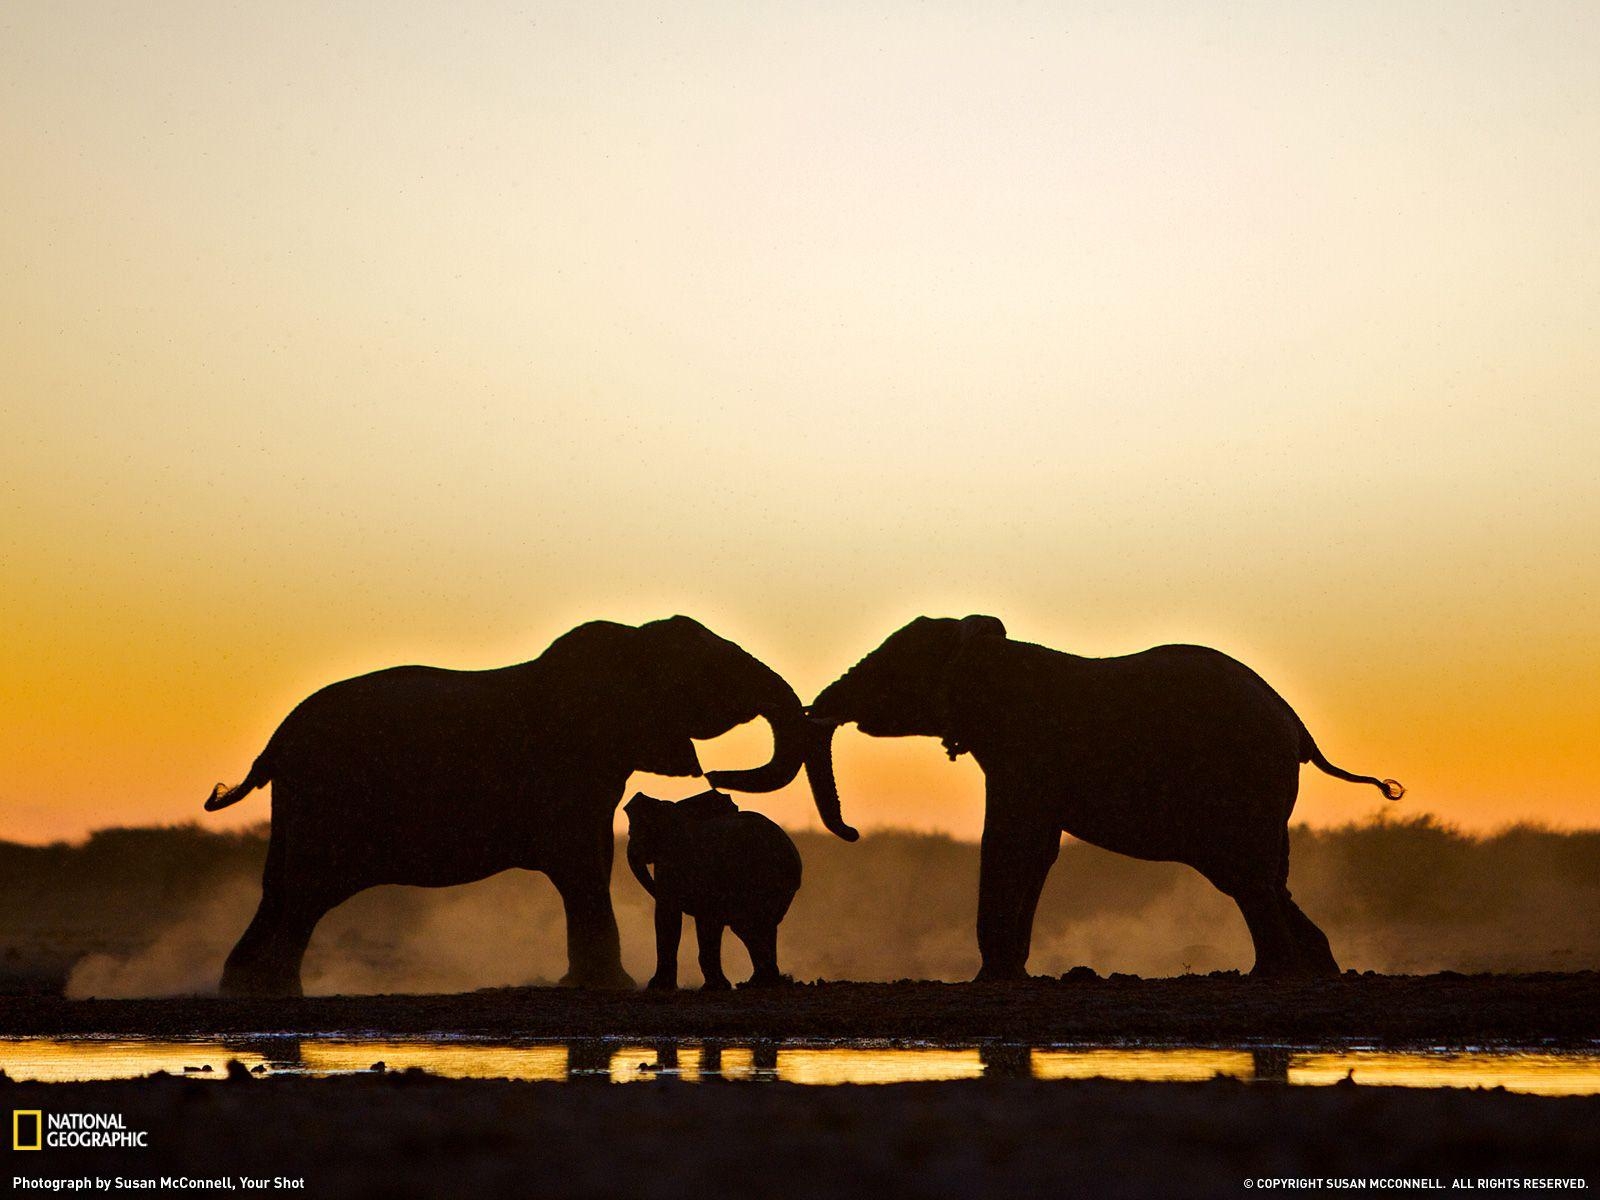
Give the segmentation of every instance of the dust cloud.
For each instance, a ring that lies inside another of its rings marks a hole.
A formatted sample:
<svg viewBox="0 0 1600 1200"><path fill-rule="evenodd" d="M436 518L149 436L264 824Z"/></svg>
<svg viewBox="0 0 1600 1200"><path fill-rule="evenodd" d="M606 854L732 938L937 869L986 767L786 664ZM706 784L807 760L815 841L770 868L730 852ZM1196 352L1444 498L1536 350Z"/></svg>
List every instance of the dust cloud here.
<svg viewBox="0 0 1600 1200"><path fill-rule="evenodd" d="M1579 970L1600 967L1600 832L1559 832L1520 826L1478 839L1425 817L1294 833L1291 885L1298 902L1326 930L1343 967L1384 972ZM0 990L61 991L73 996L148 996L212 992L226 954L254 911L266 831L224 835L178 828L105 830L81 844L31 847L0 843ZM878 832L851 846L823 834L795 834L805 863L805 883L780 933L780 965L798 979L966 979L976 972L977 846L934 835ZM565 929L558 897L544 876L514 870L463 888L372 888L329 914L306 955L304 979L308 993L445 992L554 982L565 970ZM1030 970L1055 975L1076 966L1154 976L1249 968L1252 955L1243 922L1231 903L1185 866L1130 860L1068 840L1046 887L1036 920ZM641 981L654 968L650 901L623 865L620 845L613 888L626 966ZM724 944L725 965L735 980L749 972L747 956L731 934ZM679 982L699 982L687 931Z"/></svg>

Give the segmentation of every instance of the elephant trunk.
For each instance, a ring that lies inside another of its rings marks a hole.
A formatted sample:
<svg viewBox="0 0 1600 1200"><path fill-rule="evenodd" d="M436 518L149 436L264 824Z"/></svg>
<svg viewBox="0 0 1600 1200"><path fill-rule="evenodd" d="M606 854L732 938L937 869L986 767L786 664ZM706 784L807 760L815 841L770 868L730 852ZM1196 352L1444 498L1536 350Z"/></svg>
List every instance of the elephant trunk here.
<svg viewBox="0 0 1600 1200"><path fill-rule="evenodd" d="M784 787L796 777L805 759L807 731L802 705L791 687L776 673L764 668L770 677L766 682L766 692L754 714L767 720L772 729L774 744L772 759L762 766L745 770L712 771L707 774L706 779L714 789L754 793L768 793Z"/></svg>
<svg viewBox="0 0 1600 1200"><path fill-rule="evenodd" d="M862 663L858 663L823 689L805 710L813 722L826 722L834 726L857 722L867 715L868 693L863 687Z"/></svg>
<svg viewBox="0 0 1600 1200"><path fill-rule="evenodd" d="M630 835L627 857L628 864L633 873L644 888L653 898L656 894L656 888L654 880L643 854L636 849L634 840Z"/></svg>
<svg viewBox="0 0 1600 1200"><path fill-rule="evenodd" d="M849 713L844 694L849 681L849 672L826 687L816 698L806 711L813 721L823 721L835 726L845 723L853 719Z"/></svg>
<svg viewBox="0 0 1600 1200"><path fill-rule="evenodd" d="M859 838L858 831L843 822L832 762L831 740L837 721L820 721L809 717L793 690L781 676L769 671L770 677L756 714L765 718L773 728L774 748L771 760L763 766L741 771L712 771L705 776L713 789L746 792L770 792L789 784L804 765L816 808L826 829L848 842Z"/></svg>
<svg viewBox="0 0 1600 1200"><path fill-rule="evenodd" d="M828 830L847 842L855 842L859 837L858 831L844 822L834 772L832 749L832 739L837 725L833 721L808 717L805 765L808 780L820 818Z"/></svg>

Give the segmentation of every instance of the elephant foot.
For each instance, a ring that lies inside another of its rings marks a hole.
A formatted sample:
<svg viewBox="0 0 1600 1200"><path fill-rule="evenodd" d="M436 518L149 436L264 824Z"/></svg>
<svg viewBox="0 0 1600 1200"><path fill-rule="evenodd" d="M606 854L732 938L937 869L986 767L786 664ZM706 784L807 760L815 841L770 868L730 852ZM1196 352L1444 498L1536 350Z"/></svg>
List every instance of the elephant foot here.
<svg viewBox="0 0 1600 1200"><path fill-rule="evenodd" d="M732 991L732 984L724 975L706 979L700 990L709 992Z"/></svg>
<svg viewBox="0 0 1600 1200"><path fill-rule="evenodd" d="M1330 950L1308 947L1302 949L1299 956L1299 972L1305 976L1315 978L1335 978L1341 974L1341 970Z"/></svg>
<svg viewBox="0 0 1600 1200"><path fill-rule="evenodd" d="M302 982L298 974L288 975L273 972L232 968L225 968L217 990L221 996L232 998L299 998L303 996Z"/></svg>
<svg viewBox="0 0 1600 1200"><path fill-rule="evenodd" d="M1338 978L1341 974L1336 965L1329 962L1293 960L1266 964L1258 962L1248 974L1251 979L1267 981L1301 981Z"/></svg>
<svg viewBox="0 0 1600 1200"><path fill-rule="evenodd" d="M791 986L795 983L792 976L785 975L774 970L769 972L757 972L739 986L743 988L769 988Z"/></svg>
<svg viewBox="0 0 1600 1200"><path fill-rule="evenodd" d="M676 979L657 974L650 979L646 985L647 990L656 991L676 991L678 987Z"/></svg>
<svg viewBox="0 0 1600 1200"><path fill-rule="evenodd" d="M571 970L557 982L559 987L595 990L635 990L638 986L635 980L619 966L595 970Z"/></svg>
<svg viewBox="0 0 1600 1200"><path fill-rule="evenodd" d="M1024 966L1006 967L984 964L972 982L984 983L1003 982L1024 982L1030 978Z"/></svg>
<svg viewBox="0 0 1600 1200"><path fill-rule="evenodd" d="M1336 962L1330 958L1326 960L1317 959L1301 962L1297 974L1307 979L1327 979L1338 978L1342 973Z"/></svg>

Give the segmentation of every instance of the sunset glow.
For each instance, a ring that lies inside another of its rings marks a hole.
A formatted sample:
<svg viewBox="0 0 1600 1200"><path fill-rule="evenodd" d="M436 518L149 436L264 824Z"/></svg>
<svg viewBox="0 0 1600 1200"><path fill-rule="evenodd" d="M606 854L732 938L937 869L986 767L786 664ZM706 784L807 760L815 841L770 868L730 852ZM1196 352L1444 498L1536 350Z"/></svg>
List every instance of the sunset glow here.
<svg viewBox="0 0 1600 1200"><path fill-rule="evenodd" d="M0 662L0 837L38 842L109 825L196 820L214 782L238 780L293 703L325 682L400 662L482 668L528 659L577 622L690 614L780 670L806 700L912 616L994 613L1016 637L1094 656L1174 641L1211 644L1252 665L1294 705L1334 763L1405 782L1404 803L1305 771L1298 817L1321 824L1423 810L1476 830L1518 821L1600 826L1600 226L1600 12L1593 4L1408 6L1138 3L1095 14L1057 5L390 5L26 4L7 11L0 36L0 504ZM870 740L847 728L835 739L845 815L853 824L978 832L983 777L930 740ZM816 826L803 783L747 803L794 827ZM766 734L751 728L704 749L706 768L758 762ZM260 796L206 822L216 828L266 819Z"/></svg>

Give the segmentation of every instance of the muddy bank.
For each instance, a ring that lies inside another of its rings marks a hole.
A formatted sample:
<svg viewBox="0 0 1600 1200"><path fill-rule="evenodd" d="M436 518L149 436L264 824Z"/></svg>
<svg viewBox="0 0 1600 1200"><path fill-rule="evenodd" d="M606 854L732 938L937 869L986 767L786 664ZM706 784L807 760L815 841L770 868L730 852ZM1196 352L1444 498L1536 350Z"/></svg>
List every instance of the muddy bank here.
<svg viewBox="0 0 1600 1200"><path fill-rule="evenodd" d="M1216 1044L1266 1041L1304 1044L1353 1041L1379 1045L1468 1046L1482 1042L1579 1047L1600 1040L1600 973L1581 974L1380 976L1350 974L1327 981L1277 983L1236 976L1038 980L1023 984L825 983L717 994L584 992L550 988L502 989L464 994L317 997L293 1000L236 1000L197 996L142 1000L69 1000L37 996L0 997L0 1035L116 1034L162 1036L247 1032L454 1034L527 1038L877 1038L958 1041L1004 1040L1031 1043L1143 1041Z"/></svg>
<svg viewBox="0 0 1600 1200"><path fill-rule="evenodd" d="M11 1155L12 1174L305 1178L302 1194L316 1196L770 1197L905 1196L1240 1196L1246 1180L1292 1176L1439 1179L1588 1177L1592 1190L1600 1170L1593 1132L1600 1123L1600 1098L1545 1099L1490 1092L1352 1087L1304 1089L1225 1082L1158 1085L1011 1081L832 1088L665 1083L620 1087L389 1076L200 1083L167 1077L111 1084L0 1086L0 1103L14 1108L120 1114L127 1129L148 1131L149 1149Z"/></svg>

